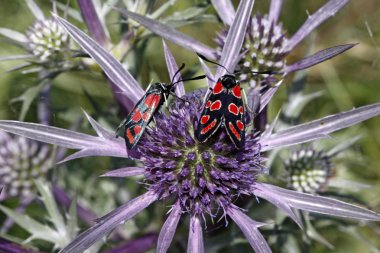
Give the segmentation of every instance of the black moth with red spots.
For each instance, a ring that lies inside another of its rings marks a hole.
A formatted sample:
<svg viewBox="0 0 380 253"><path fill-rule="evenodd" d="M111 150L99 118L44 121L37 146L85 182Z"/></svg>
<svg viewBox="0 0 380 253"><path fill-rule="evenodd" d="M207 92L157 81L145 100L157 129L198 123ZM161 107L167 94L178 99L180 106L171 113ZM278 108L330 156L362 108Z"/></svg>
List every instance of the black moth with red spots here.
<svg viewBox="0 0 380 253"><path fill-rule="evenodd" d="M218 79L218 80L214 87L208 96L198 123L195 133L196 138L201 142L205 142L218 130L221 125L223 125L232 141L238 150L244 147L245 139L245 127L244 120L245 110L242 98L242 90L239 82L234 75L229 75L227 74Z"/></svg>
<svg viewBox="0 0 380 253"><path fill-rule="evenodd" d="M146 92L143 97L139 100L135 106L126 118L120 125L118 128L124 127L123 131L123 135L125 139L126 145L128 149L132 149L138 142L147 126L152 120L154 115L159 109L163 103L173 91L174 83L168 84L162 83L156 82L158 83L151 84Z"/></svg>

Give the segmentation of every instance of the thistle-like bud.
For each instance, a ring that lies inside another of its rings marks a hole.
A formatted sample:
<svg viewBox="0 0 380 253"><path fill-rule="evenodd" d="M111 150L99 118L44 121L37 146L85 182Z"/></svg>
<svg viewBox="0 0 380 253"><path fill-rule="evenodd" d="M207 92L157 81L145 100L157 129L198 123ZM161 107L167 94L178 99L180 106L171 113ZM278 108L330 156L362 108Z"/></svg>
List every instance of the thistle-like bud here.
<svg viewBox="0 0 380 253"><path fill-rule="evenodd" d="M322 151L317 151L311 148L303 149L295 152L291 155L290 159L285 162L285 167L289 174L288 181L289 187L301 192L310 193L315 193L321 191L323 191L326 187L329 179L332 175L332 166L330 161L330 157Z"/></svg>
<svg viewBox="0 0 380 253"><path fill-rule="evenodd" d="M63 65L67 56L68 49L69 45L69 38L61 26L53 19L48 19L44 20L38 20L28 29L27 34L29 41L30 41L29 48L32 54L39 58L42 63L46 63L55 67L59 67Z"/></svg>
<svg viewBox="0 0 380 253"><path fill-rule="evenodd" d="M3 194L7 197L29 197L34 195L36 191L34 181L38 179L45 179L48 171L52 168L53 162L52 149L47 145L42 145L37 142L22 137L16 136L12 137L11 135L0 131L0 186L4 187Z"/></svg>
<svg viewBox="0 0 380 253"><path fill-rule="evenodd" d="M286 42L285 32L280 23L276 24L271 23L268 18L268 15L263 16L257 15L252 17L247 30L244 44L241 52L243 56L238 66L240 72L241 72L239 79L243 81L249 80L255 83L258 82L259 85L262 82L269 84L276 82L281 77L276 77L276 75L262 74L257 75L253 72L271 72L276 73L283 69L285 65L285 57L288 53L283 51L283 47ZM219 33L216 39L218 46L218 52L220 57L225 41L228 30L224 30Z"/></svg>

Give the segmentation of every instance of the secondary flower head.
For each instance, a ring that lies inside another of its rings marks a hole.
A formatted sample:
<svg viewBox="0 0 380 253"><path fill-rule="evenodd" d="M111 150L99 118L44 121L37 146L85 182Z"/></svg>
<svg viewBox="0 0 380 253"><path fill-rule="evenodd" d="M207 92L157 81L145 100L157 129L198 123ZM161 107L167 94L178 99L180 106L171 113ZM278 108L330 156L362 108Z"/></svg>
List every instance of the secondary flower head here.
<svg viewBox="0 0 380 253"><path fill-rule="evenodd" d="M48 171L53 167L52 150L48 145L41 144L35 141L26 139L27 138L16 136L12 136L1 131L0 136L0 186L4 187L3 191L4 197L15 197L17 196L23 198L33 197L36 193L36 189L34 184L34 180L44 180Z"/></svg>
<svg viewBox="0 0 380 253"><path fill-rule="evenodd" d="M326 153L322 151L318 151L312 148L303 148L293 153L289 159L285 163L285 168L289 174L288 180L289 180L288 184L291 188L301 192L311 193L315 193L324 189L327 185L329 179L332 175L332 164L329 157Z"/></svg>
<svg viewBox="0 0 380 253"><path fill-rule="evenodd" d="M233 201L242 194L265 199L277 206L302 227L302 222L294 209L359 219L380 220L380 215L356 206L332 199L283 189L276 186L258 182L257 177L262 171L262 153L274 149L302 143L326 137L331 133L380 114L380 104L366 106L273 133L273 126L259 136L253 132L246 130L246 143L243 150L237 151L225 133L223 128L206 143L201 144L193 136L202 99L203 91L196 91L185 97L195 104L176 100L170 105L168 114L162 112L157 115L156 127L145 132L136 150L126 152L123 140L115 138L113 131L106 130L93 119L87 115L88 120L97 132L97 136L42 125L12 121L0 121L0 128L7 131L68 148L81 150L64 159L69 160L87 156L111 156L132 158L141 162L144 166L122 168L108 172L103 176L120 177L144 175L147 186L147 192L117 208L98 220L96 224L81 234L60 252L82 252L122 223L130 219L154 202L164 198L166 203L171 201L172 207L159 235L156 252L165 253L169 247L182 214L190 214L190 224L188 242L188 252L205 252L203 241L202 220L205 214L228 216L236 223L256 252L271 252L270 248L258 229L265 224L250 219ZM58 21L84 50L100 64L104 71L120 90L136 103L141 98L135 94L143 91L136 80L110 54L77 28L57 16ZM215 75L211 77L211 71L205 66L203 67L213 80L225 74L227 69L232 71L239 60L239 54L244 38L244 32L248 24L248 17L253 7L253 1L241 1L222 52L220 64L226 68L218 68ZM171 78L178 68L168 48L164 45L166 60ZM259 99L268 102L273 94L264 92ZM176 89L177 96L184 96L180 81ZM220 206L223 212L215 213Z"/></svg>
<svg viewBox="0 0 380 253"><path fill-rule="evenodd" d="M16 60L25 59L25 62L11 69L12 70L23 70L23 73L46 72L39 78L43 79L59 73L77 68L81 64L78 60L73 58L74 54L70 47L70 42L69 37L53 18L46 16L36 3L32 0L25 0L25 3L29 8L31 12L35 17L35 21L26 29L25 33L21 33L7 28L0 27L0 34L10 40L12 44L18 46L26 52L20 55L14 55L2 57L2 60ZM52 1L53 12L57 14L56 2Z"/></svg>
<svg viewBox="0 0 380 253"><path fill-rule="evenodd" d="M53 63L57 65L64 63L65 57L65 53L68 49L69 45L69 37L64 31L57 23L54 19L47 19L43 20L36 20L34 24L28 29L27 33L27 37L29 41L28 45L31 53L40 59L40 62Z"/></svg>
<svg viewBox="0 0 380 253"><path fill-rule="evenodd" d="M335 14L348 3L348 0L330 0L323 6L307 19L301 27L293 36L289 37L283 27L279 19L280 14L283 2L282 0L272 0L268 14L262 15L258 14L251 16L246 32L244 43L240 53L242 58L237 65L237 69L241 72L240 78L250 82L252 86L261 85L273 85L283 79L289 73L308 68L338 55L351 48L354 45L342 45L320 51L313 55L294 63L287 65L286 58L296 47L308 35L327 19ZM235 12L231 2L223 4L218 1L212 1L215 8L219 16L227 27L229 29L231 22L229 17L233 16ZM226 41L221 31L218 36L218 48L216 49L217 55L220 55L221 49ZM268 72L274 74L268 74L258 75L254 72Z"/></svg>
<svg viewBox="0 0 380 253"><path fill-rule="evenodd" d="M251 81L255 83L270 84L278 81L283 77L280 75L276 78L271 74L267 74L257 75L256 72L282 73L285 65L286 67L286 61L285 57L289 53L284 51L283 49L287 42L286 33L280 23L276 24L272 23L267 14L263 16L258 14L252 17L247 28L246 37L241 52L241 59L238 64L237 68L241 74L239 74L239 78L242 82L247 81ZM226 40L226 35L228 30L227 28L218 33L216 40L218 46L216 50L216 53L219 59Z"/></svg>

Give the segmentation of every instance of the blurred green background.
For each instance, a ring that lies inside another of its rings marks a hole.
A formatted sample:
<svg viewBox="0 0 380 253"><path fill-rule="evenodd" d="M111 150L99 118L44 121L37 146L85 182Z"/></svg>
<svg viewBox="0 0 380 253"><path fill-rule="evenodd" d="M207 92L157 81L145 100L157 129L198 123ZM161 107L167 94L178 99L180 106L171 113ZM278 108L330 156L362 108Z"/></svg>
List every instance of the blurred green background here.
<svg viewBox="0 0 380 253"><path fill-rule="evenodd" d="M330 61L321 64L310 69L306 92L324 91L323 96L309 104L303 114L302 122L305 122L331 114L372 103L380 102L380 1L353 0L335 16L320 26L309 40L304 41L288 59L288 63L298 60L306 54L311 44L313 52L339 44L359 43L356 47ZM64 73L53 82L53 105L54 119L52 123L56 126L67 127L73 116L67 113L68 109L76 115L81 115L81 108L92 113L93 108L84 93L85 90L103 106L115 104L107 85L100 76L82 75L75 73ZM380 116L351 128L347 136L363 135L355 147L356 155L364 156L364 162L343 168L339 173L356 181L372 184L372 188L362 192L361 197L375 210L380 211ZM8 69L20 62L0 62L0 119L17 119L20 112L20 104L10 102L12 98L19 96L28 87L35 85L36 79L35 75L21 75L17 72L5 73ZM312 13L327 1L317 0L309 1L285 0L280 20L290 36L294 34L308 16L307 12ZM0 5L0 26L24 32L34 19L23 0L1 0ZM149 41L148 49L142 57L144 70L154 69L163 81L169 80L165 69L161 38L154 38ZM214 23L183 26L180 30L214 47L213 38L221 25ZM363 252L359 242L344 234L326 230L321 233L338 248L335 252ZM270 106L271 119L276 115L286 97L293 76L289 76ZM194 54L169 43L178 63L185 62L189 67L198 63ZM6 39L0 38L0 57L10 55L24 53L20 49L7 43ZM172 7L171 12L202 1L188 1L180 0ZM254 12L266 13L269 1L256 1ZM51 9L50 1L35 0L48 14ZM371 232L368 240L380 248L379 235ZM36 121L35 102L25 121ZM149 83L151 77L147 75L139 78L145 83ZM315 252L326 252L325 248L317 244ZM196 84L186 85L187 90L194 89ZM108 23L111 28L113 26L111 17ZM116 31L112 38L118 39ZM70 5L75 6L76 2L72 0ZM209 13L215 13L210 7ZM205 85L201 81L198 86Z"/></svg>

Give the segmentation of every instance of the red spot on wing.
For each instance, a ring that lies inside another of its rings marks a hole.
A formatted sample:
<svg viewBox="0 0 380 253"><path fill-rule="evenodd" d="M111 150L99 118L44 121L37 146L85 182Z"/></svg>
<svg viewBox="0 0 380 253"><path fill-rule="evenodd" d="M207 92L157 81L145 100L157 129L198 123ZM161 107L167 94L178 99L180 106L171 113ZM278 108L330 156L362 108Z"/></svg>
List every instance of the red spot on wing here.
<svg viewBox="0 0 380 253"><path fill-rule="evenodd" d="M237 127L242 131L244 130L244 123L242 121L238 120L236 122Z"/></svg>
<svg viewBox="0 0 380 253"><path fill-rule="evenodd" d="M218 110L221 108L222 104L220 100L217 100L215 101L211 104L210 109L211 111Z"/></svg>
<svg viewBox="0 0 380 253"><path fill-rule="evenodd" d="M229 124L229 128L234 136L240 141L241 139L241 137L239 133L230 121Z"/></svg>
<svg viewBox="0 0 380 253"><path fill-rule="evenodd" d="M201 118L201 124L206 124L209 119L210 119L210 116L208 115L203 115Z"/></svg>
<svg viewBox="0 0 380 253"><path fill-rule="evenodd" d="M160 99L161 98L160 95L156 94L151 94L149 95L148 95L144 101L144 104L148 107L157 106L158 102Z"/></svg>
<svg viewBox="0 0 380 253"><path fill-rule="evenodd" d="M136 125L133 130L134 130L135 135L137 135L141 132L142 128L141 126L137 125Z"/></svg>
<svg viewBox="0 0 380 253"><path fill-rule="evenodd" d="M129 143L130 143L132 146L135 140L133 135L129 127L126 131L126 134L125 134L127 138Z"/></svg>
<svg viewBox="0 0 380 253"><path fill-rule="evenodd" d="M235 97L240 98L241 98L241 89L239 85L237 85L232 89L232 93Z"/></svg>
<svg viewBox="0 0 380 253"><path fill-rule="evenodd" d="M157 107L159 105L161 98L161 96L160 95L156 95L155 100L154 107Z"/></svg>
<svg viewBox="0 0 380 253"><path fill-rule="evenodd" d="M211 105L212 103L209 99L206 103L205 108L209 108Z"/></svg>
<svg viewBox="0 0 380 253"><path fill-rule="evenodd" d="M228 107L229 112L235 115L238 115L239 114L239 110L237 106L235 105L237 104L231 103L230 103Z"/></svg>
<svg viewBox="0 0 380 253"><path fill-rule="evenodd" d="M140 109L136 109L133 114L132 118L131 119L132 121L137 122L141 120L142 116L139 110Z"/></svg>
<svg viewBox="0 0 380 253"><path fill-rule="evenodd" d="M212 122L201 130L201 134L205 134L211 130L213 128L214 128L217 122L217 121L215 118Z"/></svg>
<svg viewBox="0 0 380 253"><path fill-rule="evenodd" d="M148 122L150 119L151 115L150 111L146 111L142 116L142 119L146 122Z"/></svg>
<svg viewBox="0 0 380 253"><path fill-rule="evenodd" d="M240 106L239 108L239 112L242 114L244 114L244 110L243 106Z"/></svg>
<svg viewBox="0 0 380 253"><path fill-rule="evenodd" d="M213 89L213 94L215 94L215 95L220 93L222 92L224 88L221 82L217 82Z"/></svg>

